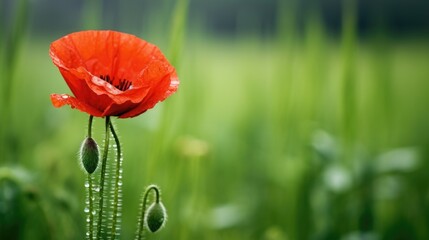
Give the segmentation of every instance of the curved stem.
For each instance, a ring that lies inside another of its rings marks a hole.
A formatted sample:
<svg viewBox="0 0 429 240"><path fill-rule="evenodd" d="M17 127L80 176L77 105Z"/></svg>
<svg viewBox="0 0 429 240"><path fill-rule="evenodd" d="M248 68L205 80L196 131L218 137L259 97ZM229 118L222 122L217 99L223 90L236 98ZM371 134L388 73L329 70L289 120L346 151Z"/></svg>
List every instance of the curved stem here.
<svg viewBox="0 0 429 240"><path fill-rule="evenodd" d="M108 154L109 144L110 135L109 130L110 120L109 116L106 117L105 132L104 149L103 153L102 164L100 179L99 203L98 221L97 228L97 239L101 239L101 234L102 222L103 214L104 196L103 198L104 192L105 184L106 166Z"/></svg>
<svg viewBox="0 0 429 240"><path fill-rule="evenodd" d="M114 192L113 211L111 239L115 239L117 228L116 226L118 221L117 222L118 214L118 210L121 204L119 201L120 195L120 190L121 184L120 184L122 172L122 168L121 147L119 139L117 135L113 126L112 122L110 122L109 126L112 134L114 138L117 149L117 157L116 166Z"/></svg>
<svg viewBox="0 0 429 240"><path fill-rule="evenodd" d="M142 209L141 214L139 220L139 224L136 239L141 240L144 234L144 229L145 231L144 224L144 220L146 213L146 209L147 199L149 194L151 190L154 190L155 192L156 200L155 198L156 203L160 203L159 202L160 195L158 187L155 185L150 185L145 192L144 196L142 200Z"/></svg>

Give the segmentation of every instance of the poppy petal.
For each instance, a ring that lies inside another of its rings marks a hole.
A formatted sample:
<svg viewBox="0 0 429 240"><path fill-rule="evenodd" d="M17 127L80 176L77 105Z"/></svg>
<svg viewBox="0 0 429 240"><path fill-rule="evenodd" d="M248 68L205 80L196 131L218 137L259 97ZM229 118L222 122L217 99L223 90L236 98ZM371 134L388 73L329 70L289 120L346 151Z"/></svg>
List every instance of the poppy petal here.
<svg viewBox="0 0 429 240"><path fill-rule="evenodd" d="M109 96L105 95L101 95L97 94L87 85L85 80L80 78L86 78L91 77L88 72L83 73L75 69L68 70L60 68L60 71L66 82L69 87L76 98L81 102L85 103L93 108L97 109L102 113L106 107L110 105L113 101Z"/></svg>
<svg viewBox="0 0 429 240"><path fill-rule="evenodd" d="M156 86L155 88L161 90L159 91L151 91L152 95L150 95L137 106L133 109L119 116L119 118L128 118L137 116L152 108L159 102L164 100L177 90L178 84L178 80L176 76L173 80L169 81L160 81L160 85ZM167 80L170 80L170 76L166 76Z"/></svg>
<svg viewBox="0 0 429 240"><path fill-rule="evenodd" d="M104 116L118 116L125 113L138 106L138 103L133 103L129 101L121 104L119 104L113 103L106 108L102 114Z"/></svg>
<svg viewBox="0 0 429 240"><path fill-rule="evenodd" d="M135 103L141 102L143 98L147 95L148 89L142 88L129 89L126 91L122 91L116 88L109 83L93 75L90 80L86 80L87 85L92 91L98 95L106 95L114 101L115 103L120 104L124 103L128 101Z"/></svg>
<svg viewBox="0 0 429 240"><path fill-rule="evenodd" d="M74 97L66 94L52 94L50 95L51 101L54 107L59 108L65 105L69 105L73 108L75 108L81 111L97 117L103 117L102 112L97 109L90 106L85 103L80 101Z"/></svg>

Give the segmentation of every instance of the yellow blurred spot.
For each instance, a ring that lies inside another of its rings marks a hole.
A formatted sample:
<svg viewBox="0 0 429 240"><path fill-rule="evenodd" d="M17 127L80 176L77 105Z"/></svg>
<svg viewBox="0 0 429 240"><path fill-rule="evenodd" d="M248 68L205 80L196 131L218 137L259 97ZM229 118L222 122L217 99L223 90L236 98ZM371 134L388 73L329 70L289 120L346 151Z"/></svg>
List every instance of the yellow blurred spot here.
<svg viewBox="0 0 429 240"><path fill-rule="evenodd" d="M202 157L208 154L209 150L209 145L206 141L190 136L184 136L180 138L179 139L177 143L178 152L182 155L186 157L197 158Z"/></svg>

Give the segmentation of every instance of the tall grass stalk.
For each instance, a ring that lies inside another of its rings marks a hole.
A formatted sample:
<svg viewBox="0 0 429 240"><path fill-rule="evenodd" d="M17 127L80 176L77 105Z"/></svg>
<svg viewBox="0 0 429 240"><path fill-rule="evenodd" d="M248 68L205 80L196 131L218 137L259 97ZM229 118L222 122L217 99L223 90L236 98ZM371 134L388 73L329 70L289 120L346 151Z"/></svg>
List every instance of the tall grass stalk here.
<svg viewBox="0 0 429 240"><path fill-rule="evenodd" d="M188 13L189 3L190 0L177 0L171 20L170 27L171 25L170 34L170 51L169 58L172 65L178 67L179 62L181 55L182 48L183 48L186 31L186 26Z"/></svg>
<svg viewBox="0 0 429 240"><path fill-rule="evenodd" d="M297 24L297 19L298 1L295 0L287 1L278 0L277 38L278 46L281 52L278 68L277 80L273 81L272 90L272 104L273 108L272 117L273 122L271 131L273 135L271 138L271 160L274 165L285 166L284 171L289 172L287 179L287 183L283 186L285 192L282 197L278 196L274 201L278 203L283 202L288 205L293 206L285 219L277 221L291 239L298 239L300 235L299 230L299 223L295 222L300 213L297 211L298 199L293 197L299 192L299 178L302 168L295 168L295 174L291 174L291 167L295 166L295 158L299 151L299 145L301 145L301 139L297 138L299 132L296 120L298 116L295 114L299 108L297 99L299 98L296 90L300 83L299 75L297 73L296 69L299 64L299 56L296 54L299 47Z"/></svg>
<svg viewBox="0 0 429 240"><path fill-rule="evenodd" d="M296 58L295 53L297 45L297 21L296 19L297 1L295 0L288 1L278 0L278 15L277 23L278 27L277 32L277 40L279 48L282 53L279 69L279 81L276 81L273 86L273 96L272 100L273 108L273 112L275 121L274 126L278 129L284 131L290 126L291 122L291 118L290 118L293 105L292 101L293 93L293 89L295 82L294 68L296 63ZM286 139L290 140L287 136Z"/></svg>
<svg viewBox="0 0 429 240"><path fill-rule="evenodd" d="M0 99L0 160L12 159L16 162L18 158L11 156L15 153L12 153L10 145L12 141L11 136L13 135L11 132L13 128L11 126L12 122L11 117L11 98L13 91L13 84L17 61L20 49L24 40L26 27L27 27L29 6L28 0L20 0L16 2L15 8L12 15L12 22L9 28L4 26L7 31L1 30L1 34L0 37L5 38L1 40L2 45L0 45L2 55L0 55L0 68L1 72L0 91L1 94Z"/></svg>
<svg viewBox="0 0 429 240"><path fill-rule="evenodd" d="M356 133L358 129L358 124L356 112L356 80L355 73L356 41L357 23L356 19L357 13L355 0L345 0L343 3L343 14L342 18L343 20L341 42L342 60L341 83L342 85L340 102L342 103L342 107L343 137L345 147L344 151L346 155L344 158L349 159L353 147L351 146L355 143Z"/></svg>
<svg viewBox="0 0 429 240"><path fill-rule="evenodd" d="M297 161L301 161L302 166L298 175L294 194L296 197L296 216L294 228L296 232L295 239L308 239L312 237L311 233L315 231L316 227L316 223L311 206L311 200L318 173L315 164L311 161L312 157L306 146L313 136L319 125L323 125L322 119L322 115L326 110L323 105L324 93L327 84L326 71L328 65L326 59L328 58L326 48L325 30L317 1L313 1L309 7L305 24L305 30L303 50L303 58L300 69L306 69L300 71L299 82L299 86L294 90L305 93L296 98L298 108L303 110L297 111L298 116L296 125L298 129L297 136L294 137L298 143ZM308 125L314 122L316 126Z"/></svg>
<svg viewBox="0 0 429 240"><path fill-rule="evenodd" d="M373 149L382 149L390 146L391 144L393 123L395 119L394 120L392 101L392 79L391 72L392 68L391 66L392 62L390 50L391 46L385 28L379 27L373 35L371 47L372 52L371 56L371 60L373 83L374 85L372 94L373 98L379 100L371 102L373 112L371 112L372 119L370 120L373 130L379 133L377 138L373 138Z"/></svg>
<svg viewBox="0 0 429 240"><path fill-rule="evenodd" d="M180 67L181 51L184 43L186 28L187 16L189 4L189 0L177 0L171 19L170 40L170 53L167 55L170 62L176 69L180 79ZM150 153L149 158L148 177L154 173L155 164L163 154L161 149L165 146L166 140L170 135L172 118L174 120L173 107L174 103L167 100L166 102L162 104L162 114L158 130L153 136L153 148Z"/></svg>
<svg viewBox="0 0 429 240"><path fill-rule="evenodd" d="M90 1L86 1L85 7L83 8L82 19L82 25L83 29L97 29L101 28L102 24L102 17L103 1L101 0L88 0Z"/></svg>

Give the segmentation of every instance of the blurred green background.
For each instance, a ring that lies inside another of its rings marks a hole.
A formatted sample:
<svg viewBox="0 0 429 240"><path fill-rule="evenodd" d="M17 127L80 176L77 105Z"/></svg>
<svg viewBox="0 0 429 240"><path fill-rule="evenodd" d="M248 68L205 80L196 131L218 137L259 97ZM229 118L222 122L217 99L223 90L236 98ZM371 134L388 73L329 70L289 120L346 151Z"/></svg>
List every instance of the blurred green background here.
<svg viewBox="0 0 429 240"><path fill-rule="evenodd" d="M0 239L83 239L85 234L84 187L85 176L77 160L77 152L87 130L87 114L65 107L56 110L50 103L49 93L71 93L48 55L49 44L65 34L85 29L112 29L134 34L159 46L177 69L181 82L178 92L143 115L132 119L114 119L123 145L124 161L122 239L132 239L136 228L139 199L146 186L154 182L161 187L169 217L165 229L147 239L258 239L267 240L312 239L429 239L429 34L428 1L279 0L231 0L91 1L0 0ZM103 138L103 120L95 119L95 139L101 143Z"/></svg>

